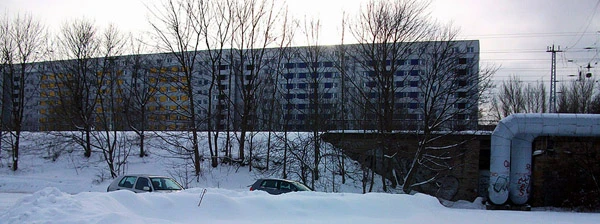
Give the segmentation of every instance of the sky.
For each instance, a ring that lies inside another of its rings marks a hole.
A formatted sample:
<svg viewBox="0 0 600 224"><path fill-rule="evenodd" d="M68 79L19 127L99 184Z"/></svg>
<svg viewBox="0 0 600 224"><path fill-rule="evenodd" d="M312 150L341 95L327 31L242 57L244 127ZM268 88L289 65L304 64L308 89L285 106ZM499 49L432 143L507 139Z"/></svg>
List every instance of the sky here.
<svg viewBox="0 0 600 224"><path fill-rule="evenodd" d="M482 66L500 66L493 80L504 80L517 75L522 81L531 82L542 81L550 83L551 53L547 52L548 47L554 45L563 51L556 54L557 81L575 80L579 70L588 71L584 68L589 64L593 67L590 71L594 77L600 76L600 54L600 0L575 0L571 1L557 0L431 0L429 11L432 19L444 23L451 23L461 30L461 39L476 39L480 41ZM156 4L159 0L5 0L0 4L0 11L11 13L26 12L36 15L49 27L56 28L67 21L83 17L94 20L100 26L115 22L122 31L141 32L148 30L148 16L146 6ZM339 44L340 23L344 12L349 15L356 13L368 0L286 0L290 10L296 18L320 18L322 25L321 39L323 44Z"/></svg>

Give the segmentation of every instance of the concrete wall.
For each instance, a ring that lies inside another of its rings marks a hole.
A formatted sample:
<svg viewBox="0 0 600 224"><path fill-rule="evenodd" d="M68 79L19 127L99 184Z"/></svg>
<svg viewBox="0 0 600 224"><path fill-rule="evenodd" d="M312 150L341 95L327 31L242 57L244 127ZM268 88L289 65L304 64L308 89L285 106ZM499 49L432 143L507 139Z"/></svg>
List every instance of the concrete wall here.
<svg viewBox="0 0 600 224"><path fill-rule="evenodd" d="M479 196L480 176L480 148L489 148L489 135L458 134L444 137L437 141L435 146L446 146L463 143L455 147L445 150L435 150L429 154L441 156L449 156L453 158L442 161L453 169L441 171L436 182L418 187L414 190L449 200L473 200ZM383 148L384 141L390 146L382 152L387 156L383 157L385 161L377 160L376 172L381 175L385 175L388 179L395 178L391 173L392 168L400 177L397 183L402 184L402 179L414 157L418 146L418 139L416 135L408 133L398 133L385 135L362 133L328 133L323 135L323 139L343 149L348 156L372 168L372 156L376 149ZM417 182L426 180L435 173L422 168L417 178Z"/></svg>

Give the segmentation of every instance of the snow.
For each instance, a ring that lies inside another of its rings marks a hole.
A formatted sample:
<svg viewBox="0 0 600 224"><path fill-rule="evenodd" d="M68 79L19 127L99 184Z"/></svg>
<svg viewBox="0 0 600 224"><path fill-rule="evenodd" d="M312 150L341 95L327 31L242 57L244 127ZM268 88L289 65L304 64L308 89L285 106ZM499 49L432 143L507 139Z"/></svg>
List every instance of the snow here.
<svg viewBox="0 0 600 224"><path fill-rule="evenodd" d="M350 193L332 193L312 192L292 193L276 196L256 191L251 192L243 189L236 190L209 188L200 205L198 206L202 188L195 188L175 193L145 193L137 194L127 191L107 192L84 192L73 195L65 193L56 188L49 187L22 198L0 216L2 223L218 223L399 223L564 223L597 223L600 214L556 212L527 212L491 211L476 209L457 209L442 207L437 199L423 194L409 195L377 193L360 194Z"/></svg>
<svg viewBox="0 0 600 224"><path fill-rule="evenodd" d="M112 180L107 175L99 152L94 152L92 158L84 158L80 151L64 153L54 161L42 158L48 155L32 148L42 147L41 143L29 139L25 144L31 148L24 148L19 171L9 171L7 155L0 159L0 224L23 223L331 223L516 223L598 223L600 213L576 213L547 209L528 212L516 211L495 211L485 210L480 198L474 202L460 201L454 202L444 201L440 203L436 198L422 194L409 195L405 194L371 193L361 194L361 189L351 183L334 187L341 192L302 192L279 195L272 195L259 191L249 191L248 187L255 179L266 175L256 171L249 172L247 167L238 167L223 165L216 168L209 168L209 161L203 162L203 172L199 182L193 181L189 183L191 188L176 193L143 193L137 194L128 191L106 192L106 188ZM148 173L172 176L169 171L177 165L177 160L160 155L160 151L155 148L150 150L150 156L143 158L131 155L126 168L129 173ZM200 205L200 197L206 191Z"/></svg>

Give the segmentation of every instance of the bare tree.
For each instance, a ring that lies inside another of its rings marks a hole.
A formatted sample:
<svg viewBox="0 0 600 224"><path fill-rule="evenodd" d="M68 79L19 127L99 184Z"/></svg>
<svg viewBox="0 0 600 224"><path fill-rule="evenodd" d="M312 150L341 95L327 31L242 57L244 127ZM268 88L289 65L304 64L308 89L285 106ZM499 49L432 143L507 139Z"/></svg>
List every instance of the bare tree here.
<svg viewBox="0 0 600 224"><path fill-rule="evenodd" d="M139 157L147 156L147 152L145 148L146 131L148 130L149 120L149 107L152 101L156 101L158 82L151 82L158 78L155 74L150 72L153 68L161 67L160 63L156 63L156 56L142 55L146 50L145 45L139 38L135 39L131 38L129 42L131 46L132 55L125 57L127 68L131 73L131 78L125 83L123 96L124 104L123 108L129 129L133 130L139 137Z"/></svg>
<svg viewBox="0 0 600 224"><path fill-rule="evenodd" d="M420 41L424 41L430 31L430 25L427 19L426 9L429 3L413 0L400 0L392 1L372 0L361 11L354 22L350 26L350 33L360 43L352 46L350 55L353 55L354 63L358 65L358 72L349 73L352 77L346 79L354 87L355 93L353 97L357 108L362 108L364 112L360 115L366 120L376 120L376 124L370 128L384 134L402 126L402 124L396 124L395 120L406 116L406 107L396 105L406 105L404 98L413 96L404 96L405 82L411 74L418 70L405 70L407 69L420 66L418 57L421 52L417 50ZM384 161L385 151L389 152L392 146L388 140L382 139L379 145L372 152L372 164L379 164L375 161ZM386 175L382 175L383 188L387 191ZM380 168L371 167L373 171Z"/></svg>
<svg viewBox="0 0 600 224"><path fill-rule="evenodd" d="M231 59L230 63L236 76L235 83L239 92L233 94L239 94L239 102L234 102L236 111L239 118L239 132L240 130L238 156L241 163L245 163L245 146L247 133L254 130L254 123L256 119L257 92L264 83L264 78L261 74L268 62L267 47L274 43L276 35L276 26L278 21L281 16L280 12L276 10L274 2L270 0L250 0L248 1L234 1L233 6L233 24L231 44L233 48L231 54Z"/></svg>
<svg viewBox="0 0 600 224"><path fill-rule="evenodd" d="M84 148L84 153L85 157L90 157L92 150L91 133L95 127L94 126L95 119L94 114L100 94L99 87L104 81L104 76L99 76L95 73L99 72L100 59L97 58L100 54L100 38L97 33L97 29L93 23L84 19L80 19L72 22L64 24L60 34L57 38L57 48L55 52L57 59L63 59L52 65L52 73L48 80L54 84L47 83L56 89L56 104L50 105L50 109L54 111L65 119L58 120L58 119L53 120L56 125L55 127L61 130L76 130L82 133L80 135L73 134L69 136Z"/></svg>
<svg viewBox="0 0 600 224"><path fill-rule="evenodd" d="M101 62L98 74L104 82L99 86L98 90L101 94L98 98L96 111L97 128L103 131L94 133L98 147L102 152L109 169L112 178L116 178L121 172L121 166L125 163L129 153L124 147L123 139L119 137L118 131L125 129L126 119L123 115L124 107L124 86L125 81L123 71L125 61L118 57L124 53L127 42L127 38L113 25L109 25L103 33L100 42Z"/></svg>
<svg viewBox="0 0 600 224"><path fill-rule="evenodd" d="M196 66L199 55L198 50L204 38L201 24L197 23L196 16L201 14L198 10L202 8L203 1L187 0L168 0L166 3L151 10L152 15L155 20L151 22L157 41L160 50L168 52L177 62L181 69L180 73L176 73L178 81L170 84L181 86L175 87L183 90L186 96L185 114L188 118L189 124L189 130L192 134L191 139L192 146L189 150L193 155L195 173L199 178L200 172L200 162L201 158L199 150L198 139L198 129L199 122L198 113L198 108L196 104L195 93L196 85L192 84L197 71Z"/></svg>
<svg viewBox="0 0 600 224"><path fill-rule="evenodd" d="M426 17L426 9L429 3L412 0L397 0L392 2L376 0L371 0L360 13L356 22L350 25L350 32L359 43L354 48L352 52L355 58L355 62L364 70L363 78L354 80L369 80L365 83L352 83L361 90L360 95L369 106L364 107L369 109L370 116L377 120L377 130L384 132L389 132L394 129L394 121L395 113L402 113L395 109L395 93L401 91L405 86L401 85L404 78L399 77L407 77L400 68L405 65L416 66L419 61L409 60L409 56L413 56L419 53L415 47L419 41L425 40L429 27ZM368 88L361 88L364 84Z"/></svg>
<svg viewBox="0 0 600 224"><path fill-rule="evenodd" d="M423 65L419 69L418 89L419 94L418 102L423 102L415 108L422 116L417 135L419 143L411 164L404 178L403 188L404 192L410 192L413 187L432 182L448 171L452 170L457 164L451 161L461 155L461 151L453 155L451 150L460 147L461 143L450 145L442 145L436 142L445 136L460 130L475 130L477 126L478 114L478 103L482 95L490 86L490 77L496 71L495 67L479 69L478 48L478 41L455 41L459 32L450 25L440 27L432 32L431 40L427 42L418 50L423 52L421 58ZM416 176L426 170L430 174L420 178L422 181L417 182Z"/></svg>
<svg viewBox="0 0 600 224"><path fill-rule="evenodd" d="M299 49L298 54L300 60L306 69L307 73L298 73L298 77L304 74L307 77L299 77L298 90L299 88L298 98L308 98L308 108L300 108L300 115L307 115L305 127L312 132L312 146L314 150L312 168L312 175L311 186L314 187L315 180L319 180L319 168L322 155L321 150L321 142L320 133L331 126L329 121L334 113L333 90L337 83L334 83L334 73L335 69L333 65L332 54L333 49L321 45L319 37L321 30L320 20L311 19L306 20L302 28L307 46ZM304 88L300 87L304 84Z"/></svg>
<svg viewBox="0 0 600 224"><path fill-rule="evenodd" d="M521 80L517 76L513 76L508 80L503 81L497 93L492 100L492 112L495 119L499 120L513 113L542 113L546 112L547 108L546 90L545 86L542 82L538 82L533 85L528 84L525 86Z"/></svg>
<svg viewBox="0 0 600 224"><path fill-rule="evenodd" d="M210 73L210 78L209 87L207 92L208 104L206 108L207 114L207 129L208 141L212 167L217 167L218 163L219 153L218 140L220 131L230 129L230 120L226 118L231 112L231 105L227 96L225 86L231 86L227 84L228 79L223 66L227 60L225 47L230 36L232 27L232 1L228 0L224 1L202 2L198 5L200 14L193 18L201 25L206 51L205 59L209 62L202 68ZM214 105L213 94L217 94L216 108ZM227 148L229 145L229 131L227 133Z"/></svg>
<svg viewBox="0 0 600 224"><path fill-rule="evenodd" d="M8 142L10 143L12 151L12 168L15 172L18 168L20 140L25 118L25 106L29 104L33 95L25 95L34 93L34 91L26 91L28 84L34 81L37 74L34 73L32 62L38 61L44 52L42 49L47 37L44 26L30 14L18 15L10 19L7 14L0 22L0 70L2 73L2 111L0 121L0 132L7 130L9 135Z"/></svg>
<svg viewBox="0 0 600 224"><path fill-rule="evenodd" d="M579 79L568 83L561 85L558 98L557 112L562 113L591 113L593 109L594 92L596 88L596 80L592 79Z"/></svg>
<svg viewBox="0 0 600 224"><path fill-rule="evenodd" d="M270 170L271 155L278 143L276 131L284 130L284 135L287 136L287 119L284 119L284 111L281 94L282 89L285 89L289 92L288 88L279 88L284 81L289 84L284 75L290 69L283 66L286 62L289 63L290 53L294 51L290 46L294 36L294 30L292 21L287 14L287 9L283 16L282 28L283 34L277 42L276 53L271 59L271 63L268 64L266 69L271 72L268 73L266 79L267 79L265 88L263 88L260 94L263 102L268 102L261 106L259 114L262 114L263 127L261 128L268 130L266 160L266 170ZM287 148L284 147L284 157L282 161L283 165L283 179L285 177L287 162ZM287 137L284 137L284 145L287 144ZM289 99L285 99L285 102L289 103Z"/></svg>

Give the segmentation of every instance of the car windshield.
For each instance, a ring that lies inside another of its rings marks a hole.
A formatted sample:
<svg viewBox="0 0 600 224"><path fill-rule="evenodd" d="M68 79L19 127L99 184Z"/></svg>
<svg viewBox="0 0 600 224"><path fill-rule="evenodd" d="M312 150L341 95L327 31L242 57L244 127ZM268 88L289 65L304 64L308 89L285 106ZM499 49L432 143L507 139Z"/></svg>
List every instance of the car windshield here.
<svg viewBox="0 0 600 224"><path fill-rule="evenodd" d="M298 191L312 191L311 189L303 184L298 182L294 182L293 184L295 185Z"/></svg>
<svg viewBox="0 0 600 224"><path fill-rule="evenodd" d="M177 182L170 178L162 177L150 177L154 190L182 190L182 188Z"/></svg>

